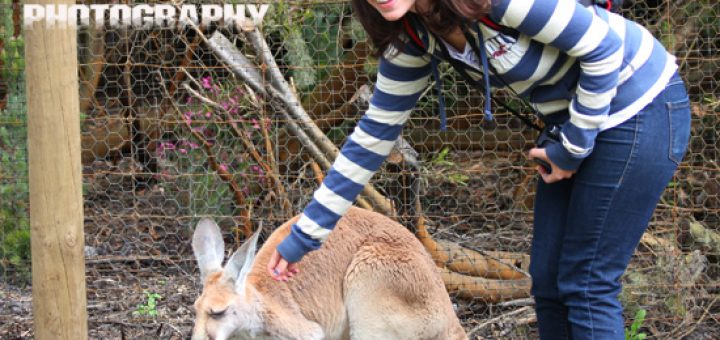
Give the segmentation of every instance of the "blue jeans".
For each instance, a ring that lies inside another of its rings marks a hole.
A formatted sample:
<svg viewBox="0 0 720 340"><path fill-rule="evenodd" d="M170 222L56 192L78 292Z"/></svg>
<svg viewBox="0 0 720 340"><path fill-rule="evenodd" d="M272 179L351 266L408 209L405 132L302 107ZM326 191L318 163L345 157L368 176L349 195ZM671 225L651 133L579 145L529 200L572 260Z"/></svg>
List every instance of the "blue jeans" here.
<svg viewBox="0 0 720 340"><path fill-rule="evenodd" d="M637 115L618 126L602 132L598 135L594 149L571 179L549 184L539 180L535 202L534 223L530 271L532 278L532 291L536 304L536 312L541 339L624 339L623 308L617 297L621 291L620 280L664 190L686 152L690 131L690 109L686 89L680 77L676 74L661 93Z"/></svg>

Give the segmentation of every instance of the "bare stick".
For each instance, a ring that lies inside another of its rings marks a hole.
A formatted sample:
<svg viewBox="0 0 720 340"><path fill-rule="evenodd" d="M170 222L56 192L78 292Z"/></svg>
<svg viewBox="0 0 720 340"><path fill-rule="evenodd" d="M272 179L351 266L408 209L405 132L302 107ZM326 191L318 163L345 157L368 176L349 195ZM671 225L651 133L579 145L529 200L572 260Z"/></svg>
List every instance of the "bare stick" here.
<svg viewBox="0 0 720 340"><path fill-rule="evenodd" d="M461 274L444 267L440 267L439 270L448 291L452 292L462 298L473 299L478 298L482 299L487 303L497 303L502 301L528 297L530 294L530 288L531 284L530 279L508 280L497 280Z"/></svg>
<svg viewBox="0 0 720 340"><path fill-rule="evenodd" d="M682 339L690 335L705 318L713 306L720 298L720 296L716 296L705 309L701 316L698 320L694 321L692 326L680 335L672 338ZM679 330L685 328L681 325L676 328L671 334L677 334Z"/></svg>
<svg viewBox="0 0 720 340"><path fill-rule="evenodd" d="M467 333L468 339L475 333L485 328L490 325L494 324L509 318L527 311L532 307L530 306L526 306L501 315L486 321L477 326Z"/></svg>
<svg viewBox="0 0 720 340"><path fill-rule="evenodd" d="M503 261L494 259L472 250L450 242L444 241L435 241L430 235L424 223L422 218L417 226L417 230L416 234L418 238L431 255L438 266L447 268L454 271L471 275L489 278L509 280L518 280L530 277L523 270Z"/></svg>
<svg viewBox="0 0 720 340"><path fill-rule="evenodd" d="M521 307L530 306L534 305L534 299L532 298L521 298L523 299L512 300L504 302L498 304L498 307L501 307L505 308L510 307Z"/></svg>

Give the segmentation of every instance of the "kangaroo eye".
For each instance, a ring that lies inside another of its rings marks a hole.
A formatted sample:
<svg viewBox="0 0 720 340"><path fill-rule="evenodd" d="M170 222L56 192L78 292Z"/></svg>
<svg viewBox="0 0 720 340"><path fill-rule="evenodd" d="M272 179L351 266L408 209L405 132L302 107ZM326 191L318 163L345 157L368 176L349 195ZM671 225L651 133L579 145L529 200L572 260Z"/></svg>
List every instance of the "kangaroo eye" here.
<svg viewBox="0 0 720 340"><path fill-rule="evenodd" d="M225 314L227 310L227 308L217 311L215 311L212 309L209 310L208 314L210 318L214 319L218 319L222 318Z"/></svg>

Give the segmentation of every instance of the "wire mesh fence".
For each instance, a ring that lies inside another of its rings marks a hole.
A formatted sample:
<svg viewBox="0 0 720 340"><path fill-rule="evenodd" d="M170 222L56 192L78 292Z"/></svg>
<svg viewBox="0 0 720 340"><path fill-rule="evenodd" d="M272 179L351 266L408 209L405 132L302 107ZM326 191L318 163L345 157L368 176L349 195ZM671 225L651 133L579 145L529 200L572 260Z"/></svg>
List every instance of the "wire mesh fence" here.
<svg viewBox="0 0 720 340"><path fill-rule="evenodd" d="M201 285L190 245L193 228L201 217L212 217L224 230L227 250L236 248L261 221L272 229L302 211L334 157L331 145L341 145L366 107L377 65L360 26L353 18L349 1L274 1L263 20L261 36L222 26L147 29L87 26L78 31L78 46L85 214L86 268L90 338L187 338L195 315L191 307ZM442 256L454 275L444 277L463 327L475 338L537 338L534 314L526 290L536 172L525 156L537 134L508 113L498 109L492 122L482 120L482 94L461 82L453 71L443 70L448 113L448 132L439 130L438 103L429 85L404 130L403 138L357 203L391 215L413 231L427 230L437 244L436 260ZM640 310L647 312L641 329L654 338L718 338L720 272L720 167L718 163L720 114L720 7L713 1L659 0L627 3L622 14L643 23L677 58L691 95L693 120L690 149L674 180L669 184L624 278L622 296L628 328ZM20 26L20 1L3 1L0 5L0 106L0 269L0 338L32 338L29 284L30 267L25 117L23 41ZM297 133L303 129L303 111L332 143L309 142ZM263 55L263 39L272 58Z"/></svg>
<svg viewBox="0 0 720 340"><path fill-rule="evenodd" d="M29 202L28 189L26 123L27 101L25 95L24 62L24 41L16 18L20 6L4 0L0 5L0 209L0 275L3 283L2 294L13 294L6 290L5 282L27 282L30 278L30 238L28 208ZM1 314L5 317L13 312L12 306L3 302ZM3 295L3 300L8 299Z"/></svg>

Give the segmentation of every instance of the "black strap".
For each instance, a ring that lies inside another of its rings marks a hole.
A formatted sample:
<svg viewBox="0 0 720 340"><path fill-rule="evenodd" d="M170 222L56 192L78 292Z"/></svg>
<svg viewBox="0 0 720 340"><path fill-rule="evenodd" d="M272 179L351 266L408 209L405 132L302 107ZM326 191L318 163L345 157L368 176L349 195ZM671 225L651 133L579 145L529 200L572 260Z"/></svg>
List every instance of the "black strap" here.
<svg viewBox="0 0 720 340"><path fill-rule="evenodd" d="M539 113L533 108L531 104L518 94L504 79L492 64L488 63L488 67L495 77L501 81L505 87L511 91L520 101L534 116L539 117ZM496 99L495 102L500 104L504 108L517 117L527 125L539 131L543 131L541 127L534 123L529 114L522 114L502 101ZM463 33L473 52L480 58L481 52L479 49L479 45L472 34L469 33L467 29L467 25L462 24L461 27ZM467 79L473 80L478 87L483 85L478 81L474 81L463 69L461 73ZM476 21L474 27L480 35L480 28Z"/></svg>
<svg viewBox="0 0 720 340"><path fill-rule="evenodd" d="M436 44L439 48L444 60L448 61L455 70L469 83L474 86L479 87L483 92L485 89L485 85L472 77L466 72L467 65L451 57L447 48L435 34L429 31L428 34L432 34L437 42ZM496 98L487 98L484 100L491 100L505 109L515 116L528 126L542 132L542 128L533 121L530 114L522 114L517 110L509 106L506 102ZM510 90L533 115L538 116L538 112L510 86L504 80L494 68L492 65L489 65L496 77L501 80L506 87ZM467 32L466 25L461 24L461 28L474 53L480 58L480 52L476 41L472 35ZM410 31L409 24L405 27L417 48L427 51L425 47L419 44L416 33ZM432 59L437 56L431 55ZM434 81L440 81L438 78ZM476 26L478 31L480 28Z"/></svg>

